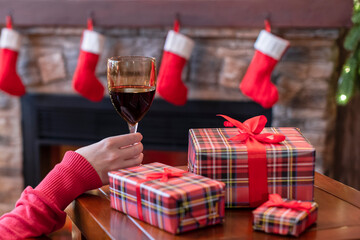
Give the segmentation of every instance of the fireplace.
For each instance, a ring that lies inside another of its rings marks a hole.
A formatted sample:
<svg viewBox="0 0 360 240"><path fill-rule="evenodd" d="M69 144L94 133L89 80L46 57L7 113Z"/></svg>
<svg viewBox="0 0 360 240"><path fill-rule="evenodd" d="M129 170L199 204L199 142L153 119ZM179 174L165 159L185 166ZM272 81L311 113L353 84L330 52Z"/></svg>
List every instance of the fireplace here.
<svg viewBox="0 0 360 240"><path fill-rule="evenodd" d="M24 157L24 177L25 185L36 186L52 166L56 163L53 151L54 147L63 145L84 146L114 135L128 133L127 125L115 111L108 97L105 97L100 103L93 103L77 95L31 93L22 98L21 103ZM188 128L222 127L223 119L215 115L219 113L228 115L241 121L260 114L265 115L268 120L267 126L271 125L272 109L265 109L256 103L250 102L191 100L183 107L176 107L160 99L155 99L148 113L139 124L139 130L144 136L143 142L145 150L178 151L186 152L188 145Z"/></svg>

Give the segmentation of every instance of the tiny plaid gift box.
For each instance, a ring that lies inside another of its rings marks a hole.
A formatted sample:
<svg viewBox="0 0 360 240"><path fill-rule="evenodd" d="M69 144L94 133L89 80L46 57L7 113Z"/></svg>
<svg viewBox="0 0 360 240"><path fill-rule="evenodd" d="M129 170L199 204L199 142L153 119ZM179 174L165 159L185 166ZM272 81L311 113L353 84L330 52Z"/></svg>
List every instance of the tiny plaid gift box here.
<svg viewBox="0 0 360 240"><path fill-rule="evenodd" d="M226 186L226 207L230 208L245 207L258 207L268 199L268 193L279 193L283 198L307 201L313 201L315 149L301 133L297 128L265 128L266 118L261 116L250 119L242 123L225 116L227 120L231 120L231 126L237 126L234 128L189 129L188 171L224 182Z"/></svg>
<svg viewBox="0 0 360 240"><path fill-rule="evenodd" d="M253 229L256 230L264 231L268 233L274 233L284 235L289 235L298 236L307 228L311 225L316 222L318 205L314 202L307 202L283 200L278 194L269 194L269 200L255 210L253 212Z"/></svg>
<svg viewBox="0 0 360 240"><path fill-rule="evenodd" d="M130 215L159 228L175 234L214 224L222 223L224 219L225 204L224 195L225 184L221 182L197 175L172 167L159 163L152 163L135 167L109 172L109 180L111 207Z"/></svg>

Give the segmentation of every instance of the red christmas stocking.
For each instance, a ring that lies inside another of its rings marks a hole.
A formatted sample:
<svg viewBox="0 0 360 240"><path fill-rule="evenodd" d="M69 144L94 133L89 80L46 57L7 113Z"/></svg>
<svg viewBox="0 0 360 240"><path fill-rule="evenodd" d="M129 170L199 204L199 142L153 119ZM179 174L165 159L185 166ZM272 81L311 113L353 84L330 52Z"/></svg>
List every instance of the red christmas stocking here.
<svg viewBox="0 0 360 240"><path fill-rule="evenodd" d="M20 44L21 38L20 34L12 29L11 22L8 20L7 28L3 28L1 32L0 47L0 89L9 94L16 96L21 96L25 94L25 88L21 80L16 71L16 64L18 56L18 52L20 48Z"/></svg>
<svg viewBox="0 0 360 240"><path fill-rule="evenodd" d="M184 35L177 32L178 26L173 30L169 30L166 40L158 78L157 91L165 100L175 105L184 105L187 100L187 88L182 81L181 77L183 69L187 61L190 57L194 46L194 41Z"/></svg>
<svg viewBox="0 0 360 240"><path fill-rule="evenodd" d="M256 49L255 54L251 62L243 79L240 84L240 88L243 93L265 108L270 108L278 101L278 92L276 86L271 81L271 74L277 63L288 48L289 44L287 40L278 37L262 29L254 45L255 49Z"/></svg>
<svg viewBox="0 0 360 240"><path fill-rule="evenodd" d="M89 100L96 102L101 101L104 95L104 88L100 81L95 77L95 71L99 57L99 55L102 50L104 41L104 37L100 34L94 31L90 30L84 30L82 40L80 53L77 66L73 78L73 88L81 95Z"/></svg>

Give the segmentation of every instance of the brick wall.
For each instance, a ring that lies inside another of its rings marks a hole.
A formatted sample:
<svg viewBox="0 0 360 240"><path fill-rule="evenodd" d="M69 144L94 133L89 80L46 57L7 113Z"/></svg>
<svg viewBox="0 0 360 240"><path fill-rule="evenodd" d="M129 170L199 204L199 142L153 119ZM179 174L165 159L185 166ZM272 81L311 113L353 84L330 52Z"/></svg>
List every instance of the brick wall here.
<svg viewBox="0 0 360 240"><path fill-rule="evenodd" d="M337 43L340 34L338 29L329 29L297 30L284 29L273 32L289 40L291 45L272 75L272 80L278 87L280 94L280 99L273 109L273 126L295 126L300 128L308 139L314 144L317 150L317 163L318 169L327 169L332 160L332 132L334 128L335 112L335 105L331 95L334 90L334 70L337 66L338 54L339 49ZM187 34L196 41L195 49L183 76L186 83L189 87L189 98L198 99L249 101L237 88L254 53L253 44L258 34L260 29L183 29L183 33ZM71 79L76 66L82 29L78 28L27 28L19 30L24 37L18 63L18 71L28 91L35 91L53 93L75 94L71 87ZM20 104L19 99L0 93L0 173L0 214L12 209L23 188L21 172L22 166L22 152ZM97 73L105 85L106 77L106 58L115 55L148 55L156 57L159 64L167 29L99 29L106 37L105 48L98 63Z"/></svg>

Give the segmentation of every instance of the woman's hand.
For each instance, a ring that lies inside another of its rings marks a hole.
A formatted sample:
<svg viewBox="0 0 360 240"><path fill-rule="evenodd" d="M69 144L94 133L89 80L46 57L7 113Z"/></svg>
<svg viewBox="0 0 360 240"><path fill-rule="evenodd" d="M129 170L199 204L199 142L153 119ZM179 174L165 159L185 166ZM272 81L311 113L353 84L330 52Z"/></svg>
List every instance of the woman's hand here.
<svg viewBox="0 0 360 240"><path fill-rule="evenodd" d="M94 144L76 150L76 152L86 158L89 162L94 168L98 174L103 184L108 184L109 181L107 173L110 171L139 165L143 159L143 146L141 142L142 136L139 132L134 134L130 134L122 135L106 138Z"/></svg>

